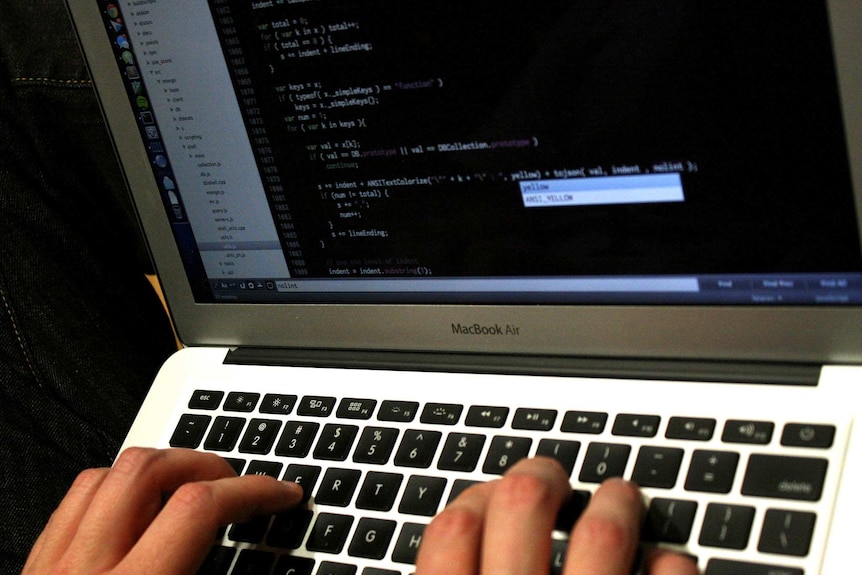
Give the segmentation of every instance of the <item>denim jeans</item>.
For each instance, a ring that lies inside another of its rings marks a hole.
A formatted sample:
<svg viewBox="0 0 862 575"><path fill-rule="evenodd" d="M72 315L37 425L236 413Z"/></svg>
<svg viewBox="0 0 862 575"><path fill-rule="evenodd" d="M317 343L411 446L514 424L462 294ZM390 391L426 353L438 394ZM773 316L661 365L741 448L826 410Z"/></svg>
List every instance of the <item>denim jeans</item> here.
<svg viewBox="0 0 862 575"><path fill-rule="evenodd" d="M31 546L77 473L88 467L110 465L156 370L175 346L170 326L159 302L144 276L150 265L113 151L62 0L0 0L0 573L19 573Z"/></svg>

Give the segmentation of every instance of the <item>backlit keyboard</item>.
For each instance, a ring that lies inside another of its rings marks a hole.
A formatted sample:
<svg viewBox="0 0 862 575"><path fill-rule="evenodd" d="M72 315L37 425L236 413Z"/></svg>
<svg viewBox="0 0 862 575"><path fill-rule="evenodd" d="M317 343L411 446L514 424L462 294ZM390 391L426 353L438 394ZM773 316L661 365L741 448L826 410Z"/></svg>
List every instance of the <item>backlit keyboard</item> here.
<svg viewBox="0 0 862 575"><path fill-rule="evenodd" d="M211 552L201 573L216 574L272 573L276 575L400 575L411 573L425 526L443 506L470 485L498 477L522 458L543 454L557 459L571 476L574 496L558 517L550 572L561 573L567 534L596 487L609 477L625 477L641 485L649 503L643 540L694 555L706 575L804 575L813 542L828 509L823 496L837 431L836 425L816 422L718 418L673 414L559 410L551 406L529 408L494 404L482 405L343 397L201 390L193 394L170 439L171 446L218 452L241 474L264 474L301 484L306 498L300 509L228 527Z"/></svg>

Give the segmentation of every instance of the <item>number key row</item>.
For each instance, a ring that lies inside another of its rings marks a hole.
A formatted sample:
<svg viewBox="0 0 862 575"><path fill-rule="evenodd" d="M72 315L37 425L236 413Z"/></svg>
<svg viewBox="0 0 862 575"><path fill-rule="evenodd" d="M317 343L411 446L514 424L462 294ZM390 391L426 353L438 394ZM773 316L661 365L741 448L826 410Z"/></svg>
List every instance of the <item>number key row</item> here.
<svg viewBox="0 0 862 575"><path fill-rule="evenodd" d="M388 463L394 454L394 464L399 467L429 468L437 458L437 469L469 473L478 468L487 440L486 435L456 432L449 433L444 443L441 431L425 429L407 429L402 433L394 428L371 426L361 430L355 425L333 423L322 426L316 422L287 421L283 426L279 420L253 418L247 426L242 418L223 416L216 417L207 435L208 416L193 414L183 416L171 440L171 446L197 448L202 441L206 451L231 452L238 446L239 453L266 455L274 448L275 456L305 459L311 452L314 459L328 461L346 461L353 452L353 462L381 465ZM828 466L826 459L817 458L755 455L749 458L742 489L743 494L761 497L815 501L820 499ZM740 462L739 452L699 449L692 452L684 486L687 491L727 494L732 490ZM673 447L643 446L639 450L631 478L643 487L670 489L677 485L685 450ZM611 477L622 477L627 469L633 447L624 444L593 442L588 445L578 477L581 482L599 483ZM534 440L528 437L498 435L491 439L481 470L488 475L502 475L514 464L532 453ZM572 475L582 444L577 441L546 438L539 441L535 454L553 457Z"/></svg>

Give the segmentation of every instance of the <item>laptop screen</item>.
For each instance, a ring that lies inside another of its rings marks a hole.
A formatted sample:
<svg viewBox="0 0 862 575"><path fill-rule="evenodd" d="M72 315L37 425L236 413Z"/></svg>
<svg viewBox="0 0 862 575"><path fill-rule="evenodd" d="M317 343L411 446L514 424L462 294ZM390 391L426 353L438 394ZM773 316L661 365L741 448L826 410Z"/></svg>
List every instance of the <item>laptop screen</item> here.
<svg viewBox="0 0 862 575"><path fill-rule="evenodd" d="M862 303L862 257L828 15L824 2L662 0L658 1L457 3L336 0L186 1L98 0L161 196L196 302L449 303L835 305Z"/></svg>

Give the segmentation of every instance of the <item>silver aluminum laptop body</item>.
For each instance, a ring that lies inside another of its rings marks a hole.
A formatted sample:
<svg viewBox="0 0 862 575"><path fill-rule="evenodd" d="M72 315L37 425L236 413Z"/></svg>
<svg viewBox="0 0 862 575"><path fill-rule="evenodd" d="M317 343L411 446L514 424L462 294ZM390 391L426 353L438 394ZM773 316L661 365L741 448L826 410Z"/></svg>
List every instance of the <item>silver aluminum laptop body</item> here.
<svg viewBox="0 0 862 575"><path fill-rule="evenodd" d="M335 573L342 566L409 574L411 554L430 512L409 511L411 480L439 474L445 484L436 507L442 507L459 481L488 481L522 455L567 453L574 490L587 493L609 474L643 483L653 539L696 556L706 573L847 573L854 565L852 533L861 500L853 488L862 478L855 389L862 374L862 264L858 216L862 211L862 7L850 0L789 7L780 2L684 2L560 3L539 9L520 2L491 15L482 7L435 8L428 3L67 0L184 349L164 365L125 445L183 445L220 452L244 472L269 472L291 479L298 465L318 469L306 532L296 550L275 545L276 521L255 541L225 535L225 562L240 571L261 550L273 572ZM402 478L388 510L363 505L363 481L375 474ZM389 522L390 540L372 553L362 547L364 519ZM358 468L355 493L337 504L327 473ZM417 434L439 436L439 450L422 463L401 448ZM472 468L456 469L447 441L478 442ZM333 548L315 534L339 517L355 517ZM316 428L305 452L293 451L286 433ZM391 436L389 458L371 461L366 452ZM233 444L220 443L218 425L235 435ZM347 447L336 441L344 430L356 436ZM729 457L732 472L710 469ZM346 451L329 457L327 444Z"/></svg>

